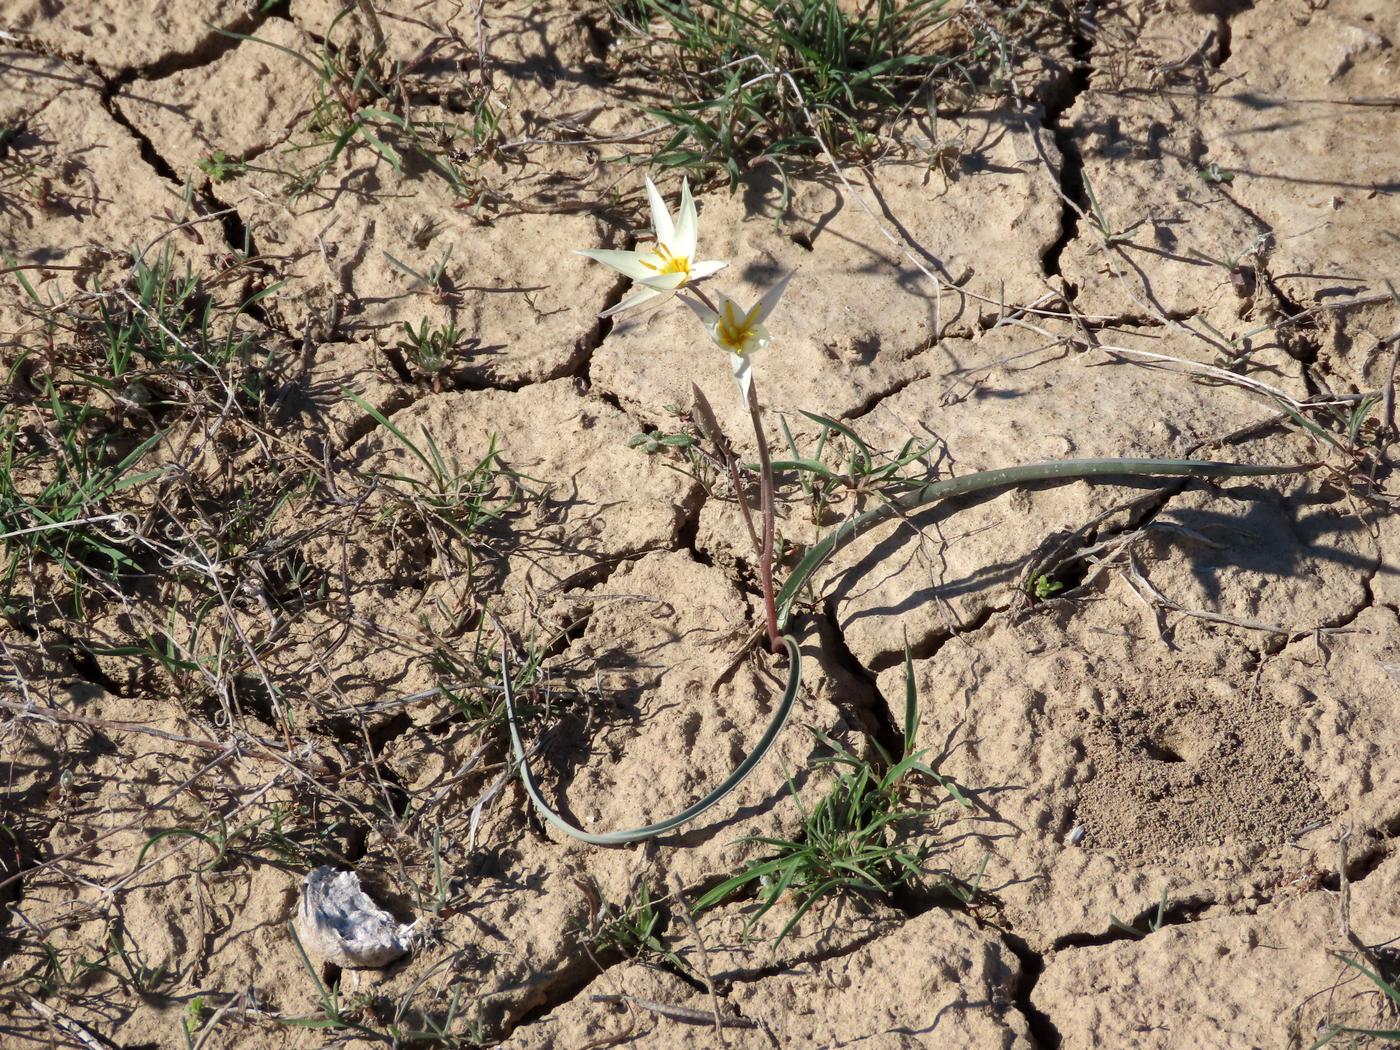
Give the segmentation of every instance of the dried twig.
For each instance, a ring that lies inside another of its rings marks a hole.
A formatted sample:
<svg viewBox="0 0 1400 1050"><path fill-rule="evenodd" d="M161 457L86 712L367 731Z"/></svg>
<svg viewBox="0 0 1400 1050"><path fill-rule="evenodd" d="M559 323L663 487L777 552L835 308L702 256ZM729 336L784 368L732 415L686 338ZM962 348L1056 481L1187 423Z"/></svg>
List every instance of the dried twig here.
<svg viewBox="0 0 1400 1050"><path fill-rule="evenodd" d="M672 894L684 922L696 946L700 964L700 973L711 1001L716 1037L722 1047L727 1047L728 1043L723 1033L723 1017L712 974L708 952L685 896L683 886L677 874L673 870L670 874Z"/></svg>
<svg viewBox="0 0 1400 1050"><path fill-rule="evenodd" d="M32 1011L65 1034L74 1038L90 1050L107 1050L105 1044L77 1022L57 1012L45 1004L29 997L27 1004Z"/></svg>
<svg viewBox="0 0 1400 1050"><path fill-rule="evenodd" d="M589 996L590 1001L610 1004L625 1003L677 1020L700 1024L709 1024L713 1019L711 1015L704 1011L659 1002L626 994L614 994L600 993ZM742 1017L722 1017L717 1020L725 1027L751 1029L761 1027L757 1022Z"/></svg>

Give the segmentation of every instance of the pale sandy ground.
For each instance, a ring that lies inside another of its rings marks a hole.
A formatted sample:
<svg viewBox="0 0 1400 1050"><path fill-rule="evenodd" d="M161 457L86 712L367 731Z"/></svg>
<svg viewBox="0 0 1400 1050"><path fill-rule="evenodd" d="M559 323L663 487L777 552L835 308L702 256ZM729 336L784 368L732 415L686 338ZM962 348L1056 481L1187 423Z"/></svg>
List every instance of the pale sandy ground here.
<svg viewBox="0 0 1400 1050"><path fill-rule="evenodd" d="M734 435L744 433L723 360L680 308L600 323L624 285L569 251L642 234L641 170L610 160L609 147L560 144L644 129L656 86L616 73L601 5L487 1L481 39L514 148L483 160L468 207L440 179L395 171L363 146L347 151L315 192L290 202L282 176L257 170L211 185L196 163L216 151L271 169L309 103L310 73L282 50L213 33L211 24L305 52L336 18L332 0L293 0L288 18L235 1L7 0L0 21L0 117L25 125L1 164L34 166L0 187L0 246L18 262L47 264L53 293L111 279L182 210L181 183L230 217L173 240L194 266L217 269L245 235L266 262L228 297L281 280L258 322L279 391L276 446L233 424L197 465L211 475L263 477L281 457L308 470L423 472L395 438L342 394L346 388L467 464L497 441L507 467L553 487L489 529L468 583L378 495L351 512L327 496L284 504L274 523L327 586L328 599L276 612L245 595L232 612L302 731L287 742L251 700L228 726L207 685L117 650L76 657L75 642L119 646L161 629L210 654L228 639L160 588L90 606L81 635L42 601L53 580L38 575L1 633L0 698L65 711L79 722L3 715L1 822L19 837L0 859L0 1044L180 1047L192 997L203 996L203 1047L317 1046L357 1036L275 1022L320 1011L315 987L287 932L300 878L316 862L353 863L382 901L408 919L433 901L433 834L452 898L427 946L383 972L343 975L357 1018L442 1017L455 993L482 1036L516 1047L720 1046L703 980L583 947L591 882L614 904L636 886L706 888L758 853L743 835L793 835L801 822L786 777L810 803L823 788L807 723L855 746L902 718L906 637L924 710L919 740L976 802L906 830L931 850L930 868L968 880L985 862L977 902L954 909L935 874L883 903L855 897L819 905L775 951L784 903L744 941L745 901L703 915L695 935L673 915L665 943L717 989L728 1046L957 1047L1307 1047L1328 1024L1384 1020L1375 989L1331 953L1400 938L1400 520L1319 472L1293 478L1152 488L1082 483L1007 493L879 528L844 549L820 579L824 601L798 622L806 661L795 720L756 775L693 829L651 845L608 850L575 845L535 820L506 763L499 731L474 732L451 702L392 703L444 680L437 653L496 643L461 626L461 610L482 599L521 637L543 639L560 705L537 766L573 818L603 829L661 818L697 796L740 758L771 713L773 686L750 664L709 692L757 614L754 566L733 503L626 441L646 425L673 431L697 381ZM1306 462L1325 453L1295 428L1254 426L1278 410L1249 381L1300 399L1382 388L1393 373L1400 314L1382 293L1400 274L1400 17L1391 0L1262 0L1216 17L1171 1L1080 8L1094 32L1047 39L1011 98L899 128L905 148L875 166L795 172L784 220L771 167L702 195L702 256L736 260L719 285L747 301L784 270L799 267L758 372L767 404L809 438L800 408L853 421L872 446L895 451L913 434L945 473L1065 457L1211 455L1252 462ZM474 4L382 0L389 54L424 63L439 94L417 105L459 119L479 62ZM1142 531L1070 600L1030 604L1021 585L1031 560L1095 518L1094 542ZM405 378L382 349L421 317L455 321L474 341L441 390ZM163 977L148 995L96 970L40 989L45 943L70 967L103 955L114 929ZM4 362L41 338L14 285L0 289ZM215 867L207 844L155 831L217 824L253 832ZM450 246L453 296L428 297L389 258L426 268ZM1081 171L1122 242L1112 249L1072 208ZM795 543L815 533L807 508L794 502L781 529ZM115 720L215 743L202 747L98 723ZM1133 939L1113 919L1146 927L1166 892L1163 927ZM1010 325L1002 306L1044 301L1046 313ZM1235 282L1228 263L1267 247Z"/></svg>

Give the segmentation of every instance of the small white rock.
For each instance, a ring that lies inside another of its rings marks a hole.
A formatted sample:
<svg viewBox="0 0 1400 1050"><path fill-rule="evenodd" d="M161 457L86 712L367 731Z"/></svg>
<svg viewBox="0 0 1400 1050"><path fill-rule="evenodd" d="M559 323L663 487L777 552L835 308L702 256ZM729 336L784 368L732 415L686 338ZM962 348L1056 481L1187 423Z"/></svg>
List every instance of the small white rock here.
<svg viewBox="0 0 1400 1050"><path fill-rule="evenodd" d="M1077 825L1064 835L1063 840L1067 846L1075 846L1079 844L1085 836L1086 830L1083 825Z"/></svg>
<svg viewBox="0 0 1400 1050"><path fill-rule="evenodd" d="M308 954L344 968L377 968L385 966L410 951L418 943L417 923L400 924L387 912L380 908L363 892L357 875L351 871L339 871L329 866L321 866L308 873L303 883L296 921L297 934Z"/></svg>
<svg viewBox="0 0 1400 1050"><path fill-rule="evenodd" d="M1385 45L1384 38L1375 33L1360 26L1346 24L1339 26L1331 50L1331 70L1328 79L1332 81L1343 75L1352 68L1355 59L1370 52L1382 49Z"/></svg>

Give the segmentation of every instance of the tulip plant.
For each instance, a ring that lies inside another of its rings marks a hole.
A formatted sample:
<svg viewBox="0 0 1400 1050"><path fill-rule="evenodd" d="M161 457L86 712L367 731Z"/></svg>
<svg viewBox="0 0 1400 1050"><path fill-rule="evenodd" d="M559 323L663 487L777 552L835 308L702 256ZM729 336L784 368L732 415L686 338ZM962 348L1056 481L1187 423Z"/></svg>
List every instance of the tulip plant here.
<svg viewBox="0 0 1400 1050"><path fill-rule="evenodd" d="M741 466L698 385L692 384L697 421L725 462L739 507L758 558L769 647L775 655L785 646L789 656L789 676L783 698L759 744L715 790L671 819L626 831L591 833L572 825L550 807L541 794L528 765L515 711L507 644L502 639L502 678L512 747L528 794L545 819L568 835L598 845L616 845L651 838L679 828L724 797L742 781L776 740L794 703L800 676L799 647L791 636L780 633L788 626L795 600L836 547L865 529L941 500L989 490L1030 484L1111 476L1220 478L1295 473L1314 466L1261 466L1192 460L1114 459L1070 460L1014 466L930 482L848 520L806 552L779 592L774 586L774 476L752 372L752 357L771 341L766 325L793 275L785 275L748 310L718 290L712 299L698 284L726 267L727 262L697 261L698 215L687 181L682 183L679 215L674 220L650 178L645 183L651 210L654 240L639 250L584 249L577 253L614 268L634 281L628 295L602 315L609 316L677 295L701 322L711 341L729 354L731 370L742 402L751 416L758 453L759 527L746 500Z"/></svg>
<svg viewBox="0 0 1400 1050"><path fill-rule="evenodd" d="M698 287L699 282L723 269L728 263L693 259L698 243L698 213L687 180L683 180L679 215L673 219L655 184L647 177L645 183L652 216L654 240L647 248L631 251L583 248L576 253L606 264L635 282L627 297L601 315L607 317L676 293L701 321L713 342L727 352L741 401L750 413L759 455L760 514L761 528L755 529L752 511L745 500L738 462L720 431L715 416L698 385L691 384L698 415L709 439L721 450L758 560L769 646L776 655L782 644L778 623L773 557L775 530L774 483L771 460L752 374L751 355L767 346L771 338L764 323L776 307L793 274L783 277L751 308L746 310L722 292L716 292L717 303Z"/></svg>

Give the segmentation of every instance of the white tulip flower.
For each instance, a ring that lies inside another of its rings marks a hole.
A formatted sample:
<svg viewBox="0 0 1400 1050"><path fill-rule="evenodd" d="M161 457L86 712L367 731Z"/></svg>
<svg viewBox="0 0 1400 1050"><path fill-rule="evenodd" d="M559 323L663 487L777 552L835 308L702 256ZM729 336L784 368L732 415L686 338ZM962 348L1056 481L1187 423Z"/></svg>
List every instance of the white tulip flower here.
<svg viewBox="0 0 1400 1050"><path fill-rule="evenodd" d="M729 352L732 371L743 401L747 404L751 379L751 355L769 344L770 336L763 322L775 309L792 275L791 271L767 292L754 307L745 311L726 295L716 291L719 307L718 311L690 297L682 298L706 326L713 341L719 346Z"/></svg>
<svg viewBox="0 0 1400 1050"><path fill-rule="evenodd" d="M655 242L636 251L600 249L579 249L576 253L603 263L634 280L631 293L620 302L600 315L606 317L641 305L659 296L669 295L691 283L712 275L726 266L726 262L694 260L698 237L698 218L687 180L683 180L679 214L674 221L654 183L648 177L645 181L651 208Z"/></svg>

